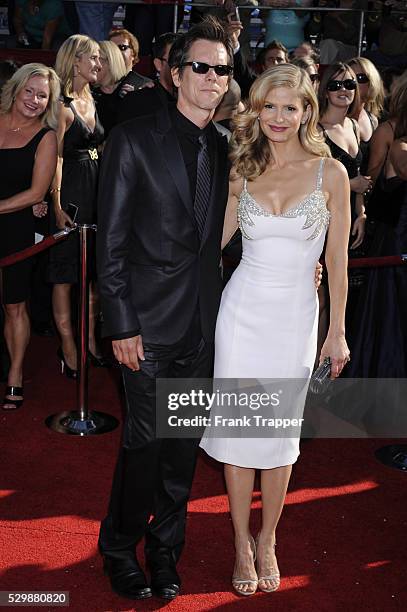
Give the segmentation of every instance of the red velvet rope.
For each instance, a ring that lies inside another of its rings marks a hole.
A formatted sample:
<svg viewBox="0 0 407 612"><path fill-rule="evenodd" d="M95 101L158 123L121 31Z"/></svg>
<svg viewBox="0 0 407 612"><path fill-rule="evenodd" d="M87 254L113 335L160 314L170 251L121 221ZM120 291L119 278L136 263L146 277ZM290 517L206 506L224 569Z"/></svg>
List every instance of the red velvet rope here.
<svg viewBox="0 0 407 612"><path fill-rule="evenodd" d="M47 237L40 242L23 250L0 259L0 268L2 268L16 263L34 255L54 245L54 244L67 237L71 232L77 229L74 227ZM400 255L376 257L369 257L349 259L348 268L357 268L364 267L369 268L376 267L399 266L407 263L407 254ZM237 261L223 255L223 263L225 267L234 268L238 265Z"/></svg>
<svg viewBox="0 0 407 612"><path fill-rule="evenodd" d="M38 253L52 246L58 242L66 238L71 232L76 230L76 227L72 227L58 232L45 238L40 242L32 246L15 253L9 255L1 259L0 260L0 268L6 267L21 261Z"/></svg>

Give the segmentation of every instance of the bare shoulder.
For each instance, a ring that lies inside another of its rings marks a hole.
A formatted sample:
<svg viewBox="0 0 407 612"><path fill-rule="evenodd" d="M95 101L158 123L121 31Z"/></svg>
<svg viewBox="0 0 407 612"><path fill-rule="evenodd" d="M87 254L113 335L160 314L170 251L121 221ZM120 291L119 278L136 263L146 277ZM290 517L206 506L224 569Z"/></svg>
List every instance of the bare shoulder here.
<svg viewBox="0 0 407 612"><path fill-rule="evenodd" d="M334 189L336 181L348 181L348 175L346 170L343 164L339 161L333 158L326 158L325 162L324 171L324 185L327 187L332 186Z"/></svg>
<svg viewBox="0 0 407 612"><path fill-rule="evenodd" d="M57 138L55 130L51 129L49 129L44 135L40 141L40 145L47 146L52 146L52 147L56 146L57 140Z"/></svg>
<svg viewBox="0 0 407 612"><path fill-rule="evenodd" d="M59 105L58 112L58 118L59 126L63 125L66 129L70 126L74 119L74 115L72 109L65 104L61 99L58 104Z"/></svg>
<svg viewBox="0 0 407 612"><path fill-rule="evenodd" d="M371 141L371 147L375 143L384 141L393 140L393 136L394 132L390 121L385 121L378 126L373 133Z"/></svg>

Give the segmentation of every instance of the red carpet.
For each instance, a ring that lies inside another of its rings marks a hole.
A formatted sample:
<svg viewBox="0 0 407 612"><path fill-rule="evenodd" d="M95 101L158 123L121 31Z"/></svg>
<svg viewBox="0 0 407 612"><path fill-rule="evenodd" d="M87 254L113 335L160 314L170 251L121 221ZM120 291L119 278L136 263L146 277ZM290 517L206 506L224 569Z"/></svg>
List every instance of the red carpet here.
<svg viewBox="0 0 407 612"><path fill-rule="evenodd" d="M166 607L172 611L234 610L318 611L367 610L372 611L405 610L407 606L406 561L406 474L384 467L375 460L373 451L383 443L377 440L318 440L303 443L301 457L294 470L286 505L277 535L277 551L282 577L281 590L269 595L259 593L249 598L235 596L229 589L233 560L232 534L220 467L203 456L199 463L189 508L187 543L180 567L183 583L182 596ZM96 550L98 523L105 513L120 431L85 439L61 435L46 429L44 419L50 414L75 407L75 384L58 373L55 340L32 338L28 353L25 380L26 403L19 412L1 413L0 562L0 590L70 590L70 611L83 612L156 610L164 606L159 600L152 599L135 605L112 594L101 569L101 562ZM90 407L120 416L120 405L113 374L104 370L90 369ZM258 500L253 515L253 533L260 521Z"/></svg>

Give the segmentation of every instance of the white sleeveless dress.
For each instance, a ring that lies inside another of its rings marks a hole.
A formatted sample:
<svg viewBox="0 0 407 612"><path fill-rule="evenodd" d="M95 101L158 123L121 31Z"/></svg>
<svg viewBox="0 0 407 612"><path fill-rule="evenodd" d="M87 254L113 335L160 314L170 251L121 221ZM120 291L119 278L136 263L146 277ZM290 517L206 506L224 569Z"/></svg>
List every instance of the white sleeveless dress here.
<svg viewBox="0 0 407 612"><path fill-rule="evenodd" d="M317 348L318 303L314 277L316 265L322 252L330 217L321 188L324 162L322 157L318 171L315 190L302 201L281 215L274 215L263 208L250 194L245 179L238 206L238 222L242 234L243 250L242 259L223 293L216 326L214 379L307 379L311 376ZM299 454L299 438L256 438L242 437L224 438L214 437L208 427L199 445L211 456L219 461L237 466L265 469L294 464Z"/></svg>

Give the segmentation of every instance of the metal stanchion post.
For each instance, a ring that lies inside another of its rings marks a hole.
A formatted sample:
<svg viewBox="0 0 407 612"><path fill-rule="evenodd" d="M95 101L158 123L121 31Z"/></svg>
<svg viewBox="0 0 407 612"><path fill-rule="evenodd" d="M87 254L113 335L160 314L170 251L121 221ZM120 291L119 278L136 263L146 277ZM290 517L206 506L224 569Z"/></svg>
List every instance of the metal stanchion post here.
<svg viewBox="0 0 407 612"><path fill-rule="evenodd" d="M365 12L361 10L360 17L359 27L358 44L358 48L357 55L361 57L362 51L363 38L364 28L364 22Z"/></svg>
<svg viewBox="0 0 407 612"><path fill-rule="evenodd" d="M178 4L178 0L176 0L174 4L173 24L173 32L176 33L177 33L178 29L178 11L179 9Z"/></svg>
<svg viewBox="0 0 407 612"><path fill-rule="evenodd" d="M77 399L77 410L51 415L45 421L49 428L60 433L83 436L100 434L111 431L117 427L119 420L108 414L88 410L88 335L89 301L88 262L88 245L90 232L97 230L96 225L79 225L80 245L80 272L79 295L78 330L78 360Z"/></svg>

